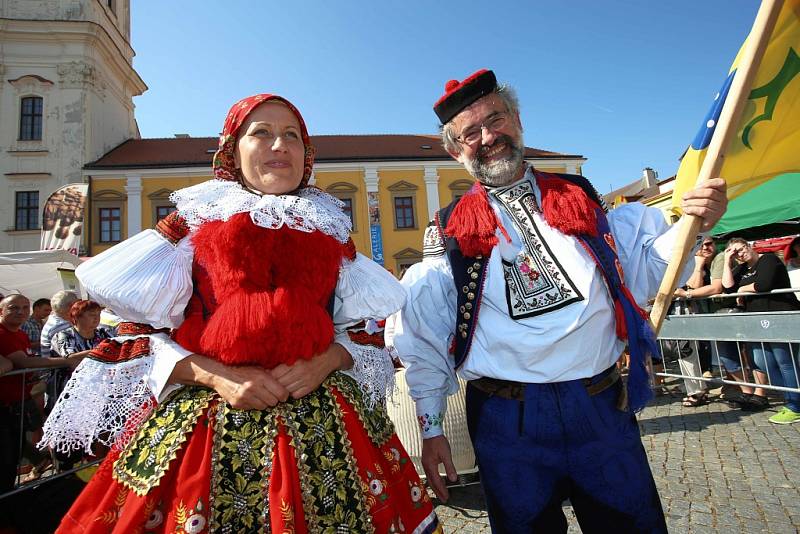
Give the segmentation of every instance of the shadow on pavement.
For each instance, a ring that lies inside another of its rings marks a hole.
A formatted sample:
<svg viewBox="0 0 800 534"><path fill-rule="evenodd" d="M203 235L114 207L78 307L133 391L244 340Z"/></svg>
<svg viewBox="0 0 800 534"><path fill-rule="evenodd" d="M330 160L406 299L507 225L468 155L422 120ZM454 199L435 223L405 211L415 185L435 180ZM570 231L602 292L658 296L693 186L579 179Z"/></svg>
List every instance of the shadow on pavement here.
<svg viewBox="0 0 800 534"><path fill-rule="evenodd" d="M711 426L719 425L734 424L738 423L749 414L738 409L729 409L723 400L716 397L709 400L708 404L695 408L684 408L680 406L681 398L676 398L666 395L655 398L648 407L660 407L678 402L679 413L649 417L639 417L641 436L680 431L698 432Z"/></svg>

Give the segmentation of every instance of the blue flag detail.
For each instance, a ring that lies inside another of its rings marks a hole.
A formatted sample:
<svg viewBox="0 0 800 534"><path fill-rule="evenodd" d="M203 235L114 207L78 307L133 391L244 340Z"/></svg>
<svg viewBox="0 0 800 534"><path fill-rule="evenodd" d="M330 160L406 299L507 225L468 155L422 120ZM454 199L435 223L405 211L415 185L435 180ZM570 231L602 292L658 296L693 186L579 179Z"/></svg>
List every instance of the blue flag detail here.
<svg viewBox="0 0 800 534"><path fill-rule="evenodd" d="M725 101L737 69L733 69L728 76L719 92L716 96L710 110L706 116L702 125L690 147L699 151L707 148L713 135L716 125L718 121Z"/></svg>

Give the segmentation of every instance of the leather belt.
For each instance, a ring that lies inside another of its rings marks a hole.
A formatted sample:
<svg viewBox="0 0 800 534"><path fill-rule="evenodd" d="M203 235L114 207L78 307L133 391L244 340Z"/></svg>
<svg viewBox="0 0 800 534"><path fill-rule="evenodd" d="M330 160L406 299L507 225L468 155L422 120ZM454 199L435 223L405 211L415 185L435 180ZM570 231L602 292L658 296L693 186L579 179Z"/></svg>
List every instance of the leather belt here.
<svg viewBox="0 0 800 534"><path fill-rule="evenodd" d="M523 383L486 377L481 378L469 381L470 385L487 394L513 400L524 401L525 397L525 388L527 384ZM620 374L617 368L615 367L596 382L592 383L592 378L584 378L583 382L588 394L592 396L599 394L615 384L620 378Z"/></svg>

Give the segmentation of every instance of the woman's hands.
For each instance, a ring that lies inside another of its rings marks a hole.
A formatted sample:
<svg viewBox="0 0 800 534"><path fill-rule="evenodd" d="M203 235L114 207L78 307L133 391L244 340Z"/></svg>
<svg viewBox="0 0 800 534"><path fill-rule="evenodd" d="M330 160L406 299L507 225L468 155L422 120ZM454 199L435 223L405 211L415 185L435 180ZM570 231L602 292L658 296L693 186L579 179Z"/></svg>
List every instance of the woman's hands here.
<svg viewBox="0 0 800 534"><path fill-rule="evenodd" d="M341 345L333 342L325 351L316 355L311 360L299 360L290 366L280 364L271 371L279 383L287 389L292 397L296 399L306 395L315 390L333 371L352 367L353 361L348 351Z"/></svg>
<svg viewBox="0 0 800 534"><path fill-rule="evenodd" d="M199 354L193 354L179 361L175 366L169 379L170 383L200 385L214 389L221 397L233 407L239 409L267 409L287 400L290 396L297 399L315 390L335 370L351 368L353 362L349 353L341 344L333 343L323 352L308 360L299 360L290 366L282 364L271 370L256 366L229 366Z"/></svg>
<svg viewBox="0 0 800 534"><path fill-rule="evenodd" d="M290 393L273 377L272 372L257 366L228 366L207 357L197 354L193 354L177 362L169 379L170 383L206 386L213 389L227 402L233 407L239 409L265 409L288 399Z"/></svg>

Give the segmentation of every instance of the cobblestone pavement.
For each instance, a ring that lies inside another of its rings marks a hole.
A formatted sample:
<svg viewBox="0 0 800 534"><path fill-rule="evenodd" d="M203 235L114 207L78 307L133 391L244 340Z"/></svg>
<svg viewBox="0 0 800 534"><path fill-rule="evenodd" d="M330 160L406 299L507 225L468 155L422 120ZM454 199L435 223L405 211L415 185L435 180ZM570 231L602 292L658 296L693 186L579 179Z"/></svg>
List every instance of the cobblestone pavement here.
<svg viewBox="0 0 800 534"><path fill-rule="evenodd" d="M713 390L710 404L696 408L682 407L680 393L658 397L639 417L642 438L661 497L670 532L710 533L714 532L769 533L797 533L800 527L800 425L773 425L766 420L780 407L779 400L766 412L752 413L729 407L713 395L719 390ZM478 484L450 489L451 499L447 505L439 504L436 509L446 532L490 533L483 495ZM564 507L569 521L569 532L581 532L570 506Z"/></svg>

